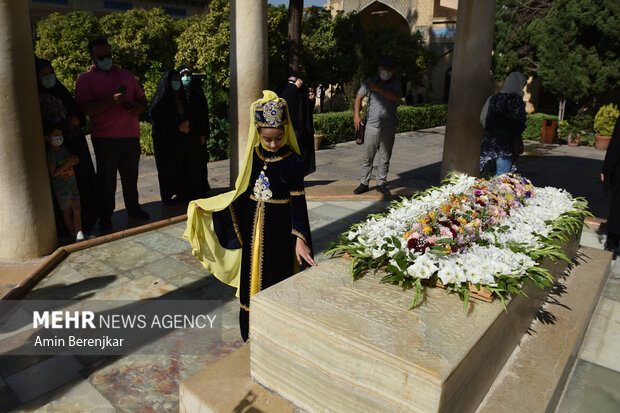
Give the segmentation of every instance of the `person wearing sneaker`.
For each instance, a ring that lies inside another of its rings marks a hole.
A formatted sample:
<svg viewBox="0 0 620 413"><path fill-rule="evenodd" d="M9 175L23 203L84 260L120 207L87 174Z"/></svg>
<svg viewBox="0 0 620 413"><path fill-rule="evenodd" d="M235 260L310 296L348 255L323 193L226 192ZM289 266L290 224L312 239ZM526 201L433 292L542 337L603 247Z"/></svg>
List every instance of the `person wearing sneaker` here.
<svg viewBox="0 0 620 413"><path fill-rule="evenodd" d="M393 77L396 64L393 57L383 57L380 61L378 69L378 76L366 80L357 93L354 106L354 120L356 131L365 126L364 143L362 149L362 172L359 186L354 190L354 194L361 194L368 191L375 156L378 151L378 164L376 178L377 190L384 195L391 195L386 185L389 163L395 138L396 124L396 110L402 94L400 81ZM368 95L367 109L368 113L366 126L361 120L360 113L362 99Z"/></svg>
<svg viewBox="0 0 620 413"><path fill-rule="evenodd" d="M110 46L106 39L98 38L89 42L88 48L93 64L87 72L80 75L75 86L76 100L84 113L90 117L92 125L91 137L96 157L97 178L101 201L100 227L105 230L111 227L111 219L115 206L116 180L118 170L120 174L123 190L123 197L129 216L141 219L149 219L149 214L142 209L138 201L137 183L140 154L139 136L140 132L138 115L146 110L148 106L144 93L134 76L127 70L114 66Z"/></svg>
<svg viewBox="0 0 620 413"><path fill-rule="evenodd" d="M606 153L601 176L605 191L610 195L611 201L607 225L607 239L605 245L605 249L614 252L614 258L620 254L620 117L616 123L609 146Z"/></svg>
<svg viewBox="0 0 620 413"><path fill-rule="evenodd" d="M74 168L80 161L78 157L71 154L63 144L62 126L58 124L46 122L44 125L44 139L46 143L46 159L51 180L53 192L59 208L62 212L64 223L67 229L75 238L76 242L83 241L85 236L82 230L81 213L80 195L78 191Z"/></svg>

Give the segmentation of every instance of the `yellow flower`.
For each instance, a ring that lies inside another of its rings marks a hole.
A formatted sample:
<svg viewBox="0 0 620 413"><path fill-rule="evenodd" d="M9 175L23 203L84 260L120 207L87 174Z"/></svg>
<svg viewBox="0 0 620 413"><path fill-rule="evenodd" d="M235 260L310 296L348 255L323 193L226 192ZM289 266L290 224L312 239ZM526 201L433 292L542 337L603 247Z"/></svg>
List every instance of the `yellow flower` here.
<svg viewBox="0 0 620 413"><path fill-rule="evenodd" d="M408 239L412 232L410 229L409 231L408 231L405 233L403 238L406 240L407 239Z"/></svg>
<svg viewBox="0 0 620 413"><path fill-rule="evenodd" d="M426 225L425 225L422 230L425 234L429 234L432 230L430 226Z"/></svg>
<svg viewBox="0 0 620 413"><path fill-rule="evenodd" d="M459 223L461 223L463 225L467 224L467 220L461 217L458 217L457 219Z"/></svg>

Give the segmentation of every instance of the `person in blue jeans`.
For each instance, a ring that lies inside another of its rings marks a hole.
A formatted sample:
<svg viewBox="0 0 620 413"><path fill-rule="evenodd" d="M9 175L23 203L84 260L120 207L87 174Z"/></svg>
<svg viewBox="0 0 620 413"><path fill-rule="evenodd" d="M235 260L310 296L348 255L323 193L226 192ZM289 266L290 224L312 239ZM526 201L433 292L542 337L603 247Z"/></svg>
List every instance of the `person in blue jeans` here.
<svg viewBox="0 0 620 413"><path fill-rule="evenodd" d="M525 77L519 72L512 72L507 78L500 92L493 95L488 98L481 112L480 120L485 130L482 141L480 159L480 170L481 174L500 175L517 170L514 163L523 150L522 132L525 128L526 121L525 104L523 100L523 89L526 83Z"/></svg>

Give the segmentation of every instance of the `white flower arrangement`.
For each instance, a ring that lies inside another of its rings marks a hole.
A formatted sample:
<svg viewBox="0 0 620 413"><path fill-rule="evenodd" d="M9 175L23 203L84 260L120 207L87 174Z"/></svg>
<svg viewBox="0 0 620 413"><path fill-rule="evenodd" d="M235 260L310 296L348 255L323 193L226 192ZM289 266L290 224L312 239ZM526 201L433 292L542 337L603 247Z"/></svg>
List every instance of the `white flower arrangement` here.
<svg viewBox="0 0 620 413"><path fill-rule="evenodd" d="M364 271L373 268L384 268L389 273L381 281L397 283L405 288L417 288L411 307L417 304L422 290L421 281L439 282L452 291L459 292L467 307L470 285L487 288L505 304L505 294L520 293L524 283L529 282L541 288L550 285L553 279L547 270L539 266L544 257L569 260L562 251L561 244L567 241L567 236L580 230L584 216L588 215L585 200L574 198L564 190L550 187L536 188L527 180L517 175L507 174L487 181L464 175L450 177L444 185L430 189L411 198L396 202L383 214L372 215L365 221L354 225L335 242L328 246L326 254L345 253L352 257L351 270L354 279L360 277Z"/></svg>

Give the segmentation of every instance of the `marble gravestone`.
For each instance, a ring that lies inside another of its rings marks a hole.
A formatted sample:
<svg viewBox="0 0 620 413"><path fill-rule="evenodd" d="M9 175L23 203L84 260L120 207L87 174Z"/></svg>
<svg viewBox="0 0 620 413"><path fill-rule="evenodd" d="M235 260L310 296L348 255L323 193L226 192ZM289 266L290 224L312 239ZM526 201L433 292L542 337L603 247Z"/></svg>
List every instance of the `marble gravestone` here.
<svg viewBox="0 0 620 413"><path fill-rule="evenodd" d="M475 410L529 325L549 291L525 287L529 298L517 296L510 300L505 312L499 299L490 304L471 299L468 311L463 312L463 304L456 294L447 294L443 289L426 287L423 304L411 311L407 310L414 293L392 285L380 284L381 271L369 273L354 283L349 272L349 262L340 258L326 261L252 297L250 374L253 379L303 409L312 412L402 411L427 412L470 412ZM567 263L545 263L556 278L563 273ZM573 257L579 244L573 239L564 249L569 257Z"/></svg>

